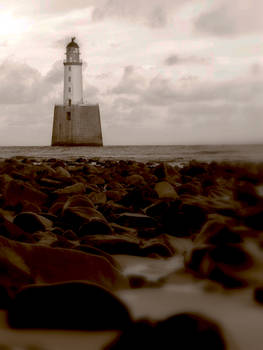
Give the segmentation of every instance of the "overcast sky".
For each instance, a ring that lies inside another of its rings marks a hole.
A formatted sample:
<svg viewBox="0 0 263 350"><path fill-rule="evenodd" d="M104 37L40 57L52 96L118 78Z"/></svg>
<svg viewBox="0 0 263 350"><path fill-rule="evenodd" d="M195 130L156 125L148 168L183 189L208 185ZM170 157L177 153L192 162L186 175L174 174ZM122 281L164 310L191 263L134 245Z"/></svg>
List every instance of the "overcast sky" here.
<svg viewBox="0 0 263 350"><path fill-rule="evenodd" d="M263 141L263 0L55 0L0 0L0 145L50 145L52 129L54 104L63 102L63 63L65 48L71 36L75 36L80 46L83 68L84 94L86 103L100 103L104 144L194 144L227 143L258 143Z"/></svg>

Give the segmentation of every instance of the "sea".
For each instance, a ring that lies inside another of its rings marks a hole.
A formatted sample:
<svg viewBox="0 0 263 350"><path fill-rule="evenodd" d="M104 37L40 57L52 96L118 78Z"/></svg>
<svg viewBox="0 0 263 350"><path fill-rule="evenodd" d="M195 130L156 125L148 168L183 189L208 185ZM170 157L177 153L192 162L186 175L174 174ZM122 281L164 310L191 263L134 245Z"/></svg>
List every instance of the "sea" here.
<svg viewBox="0 0 263 350"><path fill-rule="evenodd" d="M0 147L0 159L12 158L29 157L38 160L54 158L66 160L74 160L78 158L91 159L95 161L114 160L133 160L141 162L167 162L173 165L183 166L192 160L203 162L210 162L214 161L219 162L247 162L258 163L263 162L263 144L255 144L253 145L182 145L126 146L81 147L74 147L26 146L6 146Z"/></svg>

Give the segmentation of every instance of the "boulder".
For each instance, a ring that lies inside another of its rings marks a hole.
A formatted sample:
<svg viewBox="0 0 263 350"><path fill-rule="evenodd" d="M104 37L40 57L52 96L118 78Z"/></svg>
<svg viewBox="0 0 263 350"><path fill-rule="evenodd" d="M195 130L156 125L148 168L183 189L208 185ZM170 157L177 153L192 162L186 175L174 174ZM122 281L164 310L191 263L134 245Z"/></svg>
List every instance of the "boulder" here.
<svg viewBox="0 0 263 350"><path fill-rule="evenodd" d="M124 212L126 213L119 214L118 217L117 222L118 224L126 226L135 228L146 227L152 227L156 226L157 222L152 218L146 215L138 213L134 213Z"/></svg>
<svg viewBox="0 0 263 350"><path fill-rule="evenodd" d="M60 166L59 166L54 170L56 170L55 177L60 178L70 178L71 176L71 175L64 167Z"/></svg>
<svg viewBox="0 0 263 350"><path fill-rule="evenodd" d="M67 200L64 205L63 210L66 210L67 208L74 207L87 207L94 208L94 206L92 202L89 198L88 195L80 194L76 194L78 195L74 195L67 199Z"/></svg>
<svg viewBox="0 0 263 350"><path fill-rule="evenodd" d="M0 263L2 267L0 273L0 286L4 287L11 293L28 284L43 283L52 283L69 281L74 280L86 281L94 283L112 290L127 287L128 281L122 275L111 263L101 256L81 252L70 249L56 248L51 248L36 244L31 244L21 243L9 240L0 236Z"/></svg>
<svg viewBox="0 0 263 350"><path fill-rule="evenodd" d="M170 317L164 320L155 323L151 321L143 320L131 324L113 343L108 346L105 350L129 350L136 349L140 350L149 349L153 350L168 349L179 349L226 350L226 344L220 327L213 321L202 315L193 313L182 313Z"/></svg>
<svg viewBox="0 0 263 350"><path fill-rule="evenodd" d="M47 201L48 197L46 194L36 189L31 185L29 183L25 183L21 181L15 180L11 180L8 184L3 194L4 195L5 203L6 206L14 207L21 203L21 202L26 200L33 203L38 205L41 206Z"/></svg>
<svg viewBox="0 0 263 350"><path fill-rule="evenodd" d="M33 212L22 212L15 217L13 223L18 226L26 232L33 233L39 231L47 231L51 229L53 225L52 221L51 221L43 216L40 215Z"/></svg>
<svg viewBox="0 0 263 350"><path fill-rule="evenodd" d="M248 283L245 275L241 274L253 266L253 260L249 253L241 245L235 244L217 245L211 245L195 248L187 258L185 262L186 268L190 270L202 278L207 278L217 282L227 288L238 288L246 286Z"/></svg>
<svg viewBox="0 0 263 350"><path fill-rule="evenodd" d="M108 253L109 254L117 254L140 255L140 248L139 246L140 242L137 238L127 234L120 235L116 234L114 235L90 235L82 237L81 244L86 244L95 247Z"/></svg>
<svg viewBox="0 0 263 350"><path fill-rule="evenodd" d="M121 189L119 190L108 190L106 191L106 195L108 200L112 200L116 202L120 201L121 199L125 197L126 194L127 196L127 191Z"/></svg>
<svg viewBox="0 0 263 350"><path fill-rule="evenodd" d="M88 197L92 202L93 203L96 205L102 205L106 203L107 201L107 196L105 192L92 192L90 193L89 193Z"/></svg>
<svg viewBox="0 0 263 350"><path fill-rule="evenodd" d="M144 179L143 176L136 174L132 174L134 175L130 175L125 178L125 183L129 186L135 186L144 185L146 184Z"/></svg>
<svg viewBox="0 0 263 350"><path fill-rule="evenodd" d="M17 293L8 310L8 321L10 326L14 328L60 329L81 330L121 330L127 328L131 321L129 313L127 309L118 298L107 290L97 285L88 283L86 282L72 282L42 285L35 285L27 286Z"/></svg>
<svg viewBox="0 0 263 350"><path fill-rule="evenodd" d="M179 199L179 197L174 188L171 184L165 181L163 181L157 183L154 188L156 192L158 195L159 199L165 199L163 198L171 199L175 199L173 200Z"/></svg>
<svg viewBox="0 0 263 350"><path fill-rule="evenodd" d="M94 234L98 233L104 234L112 232L111 227L105 218L100 212L93 208L87 207L69 207L63 211L62 218L71 228L81 236L89 233Z"/></svg>
<svg viewBox="0 0 263 350"><path fill-rule="evenodd" d="M67 186L61 189L54 191L55 194L60 195L73 195L80 194L84 193L86 189L84 184L79 182L72 185L68 186Z"/></svg>

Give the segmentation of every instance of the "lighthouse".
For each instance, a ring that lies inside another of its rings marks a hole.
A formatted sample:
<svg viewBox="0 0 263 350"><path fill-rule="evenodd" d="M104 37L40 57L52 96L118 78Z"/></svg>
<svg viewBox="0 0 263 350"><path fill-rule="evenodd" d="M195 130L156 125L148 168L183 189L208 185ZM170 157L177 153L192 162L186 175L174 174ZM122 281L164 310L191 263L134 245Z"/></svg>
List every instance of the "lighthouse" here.
<svg viewBox="0 0 263 350"><path fill-rule="evenodd" d="M54 113L52 139L52 146L103 146L101 126L99 105L84 104L83 97L82 63L80 56L79 46L74 36L66 47L66 57L63 63L64 65L64 88L63 105L56 105L54 109Z"/></svg>
<svg viewBox="0 0 263 350"><path fill-rule="evenodd" d="M80 59L79 45L75 41L74 36L69 43L66 48L66 58L64 61L64 103L69 105L74 104L83 104L83 94L82 73L82 62Z"/></svg>

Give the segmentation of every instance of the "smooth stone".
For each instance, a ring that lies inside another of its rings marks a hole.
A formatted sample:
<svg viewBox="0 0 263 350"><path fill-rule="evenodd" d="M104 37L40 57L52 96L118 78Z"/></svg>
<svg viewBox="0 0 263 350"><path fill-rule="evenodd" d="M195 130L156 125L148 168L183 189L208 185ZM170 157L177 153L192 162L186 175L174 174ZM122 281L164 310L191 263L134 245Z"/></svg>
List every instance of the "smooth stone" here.
<svg viewBox="0 0 263 350"><path fill-rule="evenodd" d="M157 222L152 218L146 215L138 213L134 213L124 212L126 213L119 214L117 221L118 224L135 228L140 227L151 227L156 226Z"/></svg>
<svg viewBox="0 0 263 350"><path fill-rule="evenodd" d="M103 257L107 259L112 265L119 269L120 269L120 266L114 258L109 254L108 254L104 251L98 248L96 248L90 245L85 244L81 244L77 246L76 245L75 249L81 251L85 253L98 255Z"/></svg>
<svg viewBox="0 0 263 350"><path fill-rule="evenodd" d="M82 183L77 183L72 185L64 187L63 189L59 189L53 192L56 194L61 195L68 195L81 194L85 192L86 188L84 184Z"/></svg>
<svg viewBox="0 0 263 350"><path fill-rule="evenodd" d="M56 172L55 176L57 177L66 178L70 178L71 176L71 175L64 167L60 166L59 166L55 169L56 171Z"/></svg>
<svg viewBox="0 0 263 350"><path fill-rule="evenodd" d="M153 350L168 349L183 349L188 350L192 349L213 350L226 350L226 344L220 327L213 321L202 315L188 312L189 313L183 313L172 316L162 321L157 322L142 320L131 324L129 328L124 331L113 343L108 346L105 350L131 350L135 349L142 350L149 349Z"/></svg>
<svg viewBox="0 0 263 350"><path fill-rule="evenodd" d="M13 223L18 226L26 232L33 233L39 231L46 231L51 229L53 225L52 221L40 215L33 212L22 212L15 217Z"/></svg>
<svg viewBox="0 0 263 350"><path fill-rule="evenodd" d="M96 330L121 330L127 328L131 321L129 313L127 309L120 300L107 290L94 284L74 281L76 282L72 282L43 285L36 285L24 287L21 291L17 293L8 310L8 321L11 327L15 328L46 329Z"/></svg>
<svg viewBox="0 0 263 350"><path fill-rule="evenodd" d="M235 244L229 245L217 245L219 246L209 245L193 249L190 256L186 257L185 264L187 269L191 270L195 274L202 278L207 278L217 282L224 286L226 288L238 288L247 286L248 282L242 275L242 272L251 268L254 263L252 258L244 249L241 245Z"/></svg>
<svg viewBox="0 0 263 350"><path fill-rule="evenodd" d="M104 181L103 177L97 175L91 174L87 176L86 175L86 179L88 184L99 185L104 185L105 183L105 179Z"/></svg>
<svg viewBox="0 0 263 350"><path fill-rule="evenodd" d="M106 203L107 201L107 196L105 192L92 192L90 193L89 193L88 197L92 202L93 203L96 205L102 205Z"/></svg>
<svg viewBox="0 0 263 350"><path fill-rule="evenodd" d="M127 176L125 179L125 183L129 186L134 186L145 185L146 183L143 177L143 176L136 174L132 174L134 175Z"/></svg>
<svg viewBox="0 0 263 350"><path fill-rule="evenodd" d="M140 246L139 248L140 241L135 237L128 235L123 235L125 234L120 235L114 234L116 235L90 235L82 237L81 243L84 244L90 245L97 248L102 250L110 254L117 254L140 255Z"/></svg>
<svg viewBox="0 0 263 350"><path fill-rule="evenodd" d="M92 202L88 196L89 195L80 194L76 194L78 195L74 195L67 199L67 201L65 202L63 210L65 210L70 207L87 207L94 208L93 202Z"/></svg>
<svg viewBox="0 0 263 350"><path fill-rule="evenodd" d="M5 199L5 205L8 206L14 207L21 203L21 202L26 200L41 206L47 201L48 197L46 194L36 189L31 185L17 180L13 180L9 182L7 187L3 194Z"/></svg>
<svg viewBox="0 0 263 350"><path fill-rule="evenodd" d="M112 290L127 287L128 283L127 279L107 260L101 256L85 253L71 249L56 248L52 248L36 244L29 244L16 242L0 236L0 261L2 268L0 272L0 285L6 287L11 293L28 284L51 283L62 282L74 280L85 281L95 283L101 286Z"/></svg>
<svg viewBox="0 0 263 350"><path fill-rule="evenodd" d="M121 189L119 190L108 190L106 191L106 195L108 200L112 200L116 202L120 201L126 194L127 196L127 191Z"/></svg>
<svg viewBox="0 0 263 350"><path fill-rule="evenodd" d="M175 199L173 200L179 199L179 197L174 188L171 184L165 181L161 181L163 182L159 182L155 185L154 189L158 195L159 199L166 199L164 198L171 199Z"/></svg>
<svg viewBox="0 0 263 350"><path fill-rule="evenodd" d="M103 234L112 232L112 230L109 224L104 216L100 212L93 208L87 207L68 207L63 213L62 218L65 222L69 224L76 233L77 231L79 235L84 235L90 233L94 234L99 233Z"/></svg>

